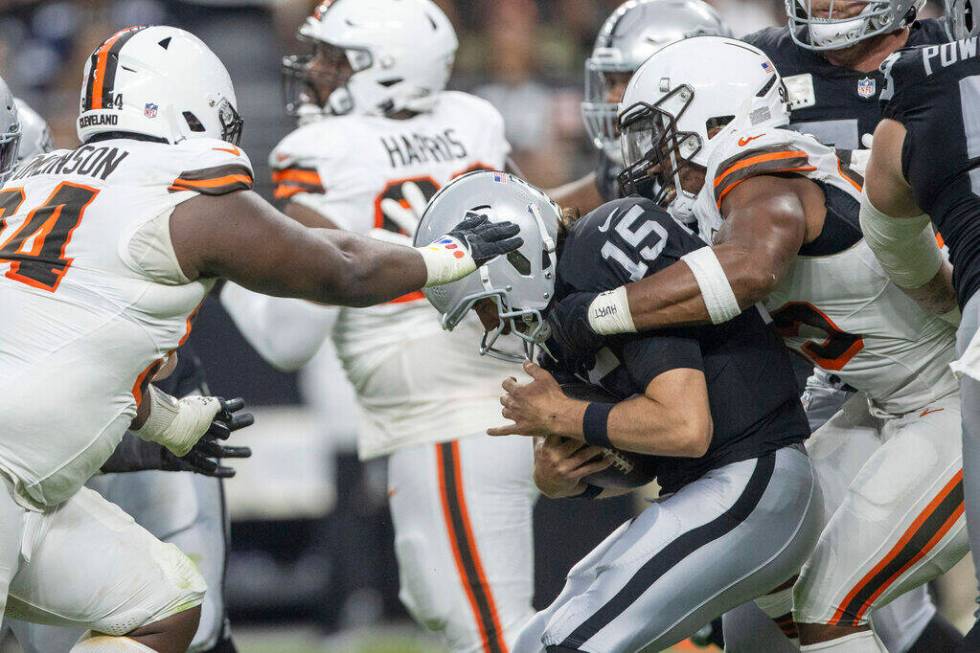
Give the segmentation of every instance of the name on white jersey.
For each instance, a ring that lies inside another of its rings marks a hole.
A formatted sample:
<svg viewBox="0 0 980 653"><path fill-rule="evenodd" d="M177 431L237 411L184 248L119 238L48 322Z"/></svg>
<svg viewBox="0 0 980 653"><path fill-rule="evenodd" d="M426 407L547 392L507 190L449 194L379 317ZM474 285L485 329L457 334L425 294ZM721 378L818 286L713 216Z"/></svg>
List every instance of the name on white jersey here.
<svg viewBox="0 0 980 653"><path fill-rule="evenodd" d="M391 137L381 136L380 141L387 152L392 169L402 167L433 162L443 162L464 159L469 156L466 147L458 138L453 127L436 134L427 134L416 132L410 132Z"/></svg>
<svg viewBox="0 0 980 653"><path fill-rule="evenodd" d="M52 153L36 157L17 171L11 180L17 180L32 176L48 174L65 175L74 174L88 176L105 180L118 168L119 164L129 156L129 152L116 147L84 145L75 150L59 153Z"/></svg>

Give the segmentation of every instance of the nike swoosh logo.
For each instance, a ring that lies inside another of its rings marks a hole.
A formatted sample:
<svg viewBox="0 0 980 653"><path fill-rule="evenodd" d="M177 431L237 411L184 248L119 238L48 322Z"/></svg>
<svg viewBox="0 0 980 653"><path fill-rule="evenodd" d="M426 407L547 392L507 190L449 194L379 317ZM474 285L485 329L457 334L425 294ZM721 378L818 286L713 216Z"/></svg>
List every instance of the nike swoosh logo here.
<svg viewBox="0 0 980 653"><path fill-rule="evenodd" d="M606 221L597 229L603 233L607 232L613 219L619 212L619 208L616 208L608 215Z"/></svg>
<svg viewBox="0 0 980 653"><path fill-rule="evenodd" d="M235 156L241 156L242 152L239 148L232 146L234 147L228 148L211 148L216 151L226 152L231 154Z"/></svg>
<svg viewBox="0 0 980 653"><path fill-rule="evenodd" d="M930 414L941 412L945 410L944 408L927 408L920 413L920 417L924 417Z"/></svg>
<svg viewBox="0 0 980 653"><path fill-rule="evenodd" d="M738 146L743 147L751 142L762 137L764 134L759 135L750 137L747 138L743 137L738 140Z"/></svg>

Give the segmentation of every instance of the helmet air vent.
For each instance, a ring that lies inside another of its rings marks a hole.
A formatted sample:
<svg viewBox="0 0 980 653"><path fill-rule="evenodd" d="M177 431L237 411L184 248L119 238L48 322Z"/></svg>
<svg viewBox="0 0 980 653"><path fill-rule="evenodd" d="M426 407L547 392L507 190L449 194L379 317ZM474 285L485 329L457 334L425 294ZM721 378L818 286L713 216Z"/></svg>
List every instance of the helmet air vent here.
<svg viewBox="0 0 980 653"><path fill-rule="evenodd" d="M192 132L206 132L205 128L198 118L190 111L183 112L183 116L189 127Z"/></svg>

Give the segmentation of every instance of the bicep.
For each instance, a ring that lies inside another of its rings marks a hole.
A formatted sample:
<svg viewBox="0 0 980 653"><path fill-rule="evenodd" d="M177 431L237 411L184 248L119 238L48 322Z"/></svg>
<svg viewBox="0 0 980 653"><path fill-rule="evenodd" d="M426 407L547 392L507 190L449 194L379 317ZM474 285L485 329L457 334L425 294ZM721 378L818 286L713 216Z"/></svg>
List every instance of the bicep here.
<svg viewBox="0 0 980 653"><path fill-rule="evenodd" d="M787 178L768 176L758 176L747 180L734 189L725 199L721 208L724 222L715 239L715 244L737 249L744 254L744 262L758 267L778 278L792 262L807 238L808 221L821 223L826 210L822 191L810 180L800 177Z"/></svg>
<svg viewBox="0 0 980 653"><path fill-rule="evenodd" d="M902 165L903 150L907 132L905 127L899 121L884 118L879 124L875 132L873 145L865 179L865 191L869 200L880 211L888 215L898 217L913 217L922 215L923 211L916 203L910 186L904 176Z"/></svg>

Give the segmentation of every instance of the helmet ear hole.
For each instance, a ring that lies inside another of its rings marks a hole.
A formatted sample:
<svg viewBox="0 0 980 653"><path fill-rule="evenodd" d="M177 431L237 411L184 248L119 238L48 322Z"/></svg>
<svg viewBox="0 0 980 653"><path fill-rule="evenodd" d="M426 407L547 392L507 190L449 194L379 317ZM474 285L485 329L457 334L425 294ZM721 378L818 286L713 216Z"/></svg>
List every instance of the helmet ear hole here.
<svg viewBox="0 0 980 653"><path fill-rule="evenodd" d="M206 132L205 128L198 118L190 111L186 111L182 114L189 127L192 132Z"/></svg>

